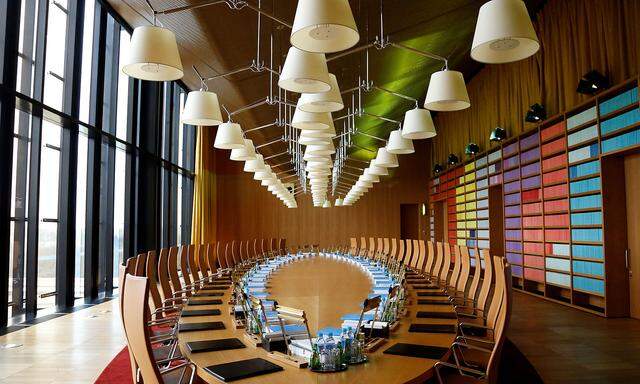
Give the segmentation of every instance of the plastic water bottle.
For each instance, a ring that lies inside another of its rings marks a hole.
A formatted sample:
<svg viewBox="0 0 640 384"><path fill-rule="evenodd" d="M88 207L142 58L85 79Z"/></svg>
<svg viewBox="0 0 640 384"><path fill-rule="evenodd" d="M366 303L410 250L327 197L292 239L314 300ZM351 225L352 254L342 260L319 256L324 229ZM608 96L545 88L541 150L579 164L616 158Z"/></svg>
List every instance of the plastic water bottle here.
<svg viewBox="0 0 640 384"><path fill-rule="evenodd" d="M342 348L343 354L342 363L348 364L350 362L351 358L351 340L349 336L349 333L347 328L343 328L341 338Z"/></svg>
<svg viewBox="0 0 640 384"><path fill-rule="evenodd" d="M316 343L319 355L319 364L321 369L325 369L325 365L327 364L328 358L327 350L326 345L326 341L323 337L323 333L318 333L318 335Z"/></svg>
<svg viewBox="0 0 640 384"><path fill-rule="evenodd" d="M336 364L335 366L336 359L335 357L337 353L337 349L335 340L333 337L333 333L329 333L325 341L325 349L327 354L326 365L323 366L323 369L328 370L336 370Z"/></svg>
<svg viewBox="0 0 640 384"><path fill-rule="evenodd" d="M318 336L315 343L313 343L312 348L312 355L310 361L310 365L311 369L315 370L319 370L321 368L320 355L320 349L321 344L324 350L324 347L322 338L322 334L318 334Z"/></svg>

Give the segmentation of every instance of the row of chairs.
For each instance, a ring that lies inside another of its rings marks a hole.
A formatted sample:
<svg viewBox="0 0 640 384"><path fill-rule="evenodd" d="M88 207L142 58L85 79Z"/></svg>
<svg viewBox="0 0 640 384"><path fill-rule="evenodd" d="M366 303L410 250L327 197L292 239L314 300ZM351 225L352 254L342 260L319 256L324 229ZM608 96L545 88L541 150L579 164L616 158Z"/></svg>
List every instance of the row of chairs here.
<svg viewBox="0 0 640 384"><path fill-rule="evenodd" d="M359 246L356 238L351 239L349 251L365 257L375 259L387 264L401 263L407 272L405 284L411 284L420 292L420 299L442 300L450 303L453 309L452 318L456 319L458 336L451 346L449 358L436 364L436 375L439 383L456 382L482 382L495 383L497 379L497 366L509 321L511 308L511 274L510 267L504 258L499 256L491 257L488 250L471 250L465 246L452 245L447 243L418 240L402 240L378 238L377 243L373 238L369 238L369 244L363 236ZM428 316L440 318L443 312L423 312Z"/></svg>
<svg viewBox="0 0 640 384"><path fill-rule="evenodd" d="M249 241L239 241L184 245L146 252L127 260L125 265L120 267L120 307L123 325L127 339L134 382L174 382L193 381L195 374L195 366L181 356L178 347L177 333L179 316L183 306L190 300L198 300L194 296L195 292L207 293L206 289L216 284L231 284L230 276L236 271L248 268L257 261L267 259L287 252L284 239L256 239Z"/></svg>

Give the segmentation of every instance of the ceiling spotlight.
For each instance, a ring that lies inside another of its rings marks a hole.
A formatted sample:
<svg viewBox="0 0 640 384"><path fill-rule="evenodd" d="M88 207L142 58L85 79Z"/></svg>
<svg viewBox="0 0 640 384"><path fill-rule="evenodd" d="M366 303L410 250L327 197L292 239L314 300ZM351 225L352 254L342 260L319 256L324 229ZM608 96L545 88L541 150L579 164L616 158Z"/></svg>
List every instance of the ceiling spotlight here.
<svg viewBox="0 0 640 384"><path fill-rule="evenodd" d="M223 121L221 114L218 98L215 93L203 90L193 91L188 93L181 116L181 123L186 124L200 126L213 126L221 124Z"/></svg>
<svg viewBox="0 0 640 384"><path fill-rule="evenodd" d="M592 70L586 74L581 78L577 87L577 92L583 94L591 95L596 93L601 90L609 87L609 79L605 76L596 70Z"/></svg>
<svg viewBox="0 0 640 384"><path fill-rule="evenodd" d="M491 0L480 7L470 55L474 60L484 63L495 64L512 62L522 60L535 54L541 48L530 17L525 4L522 0Z"/></svg>
<svg viewBox="0 0 640 384"><path fill-rule="evenodd" d="M439 174L443 171L443 166L437 163L436 163L433 169L434 174L438 175Z"/></svg>
<svg viewBox="0 0 640 384"><path fill-rule="evenodd" d="M435 72L431 75L424 105L425 109L436 111L455 111L465 109L470 107L470 103L463 75L461 72L446 69L444 70Z"/></svg>
<svg viewBox="0 0 640 384"><path fill-rule="evenodd" d="M352 47L359 41L359 33L348 0L299 0L297 7L290 40L291 44L300 49L311 52L319 52L328 53L342 51Z"/></svg>
<svg viewBox="0 0 640 384"><path fill-rule="evenodd" d="M311 93L328 92L331 88L325 55L321 53L314 53L301 50L295 47L290 47L277 86L286 90L299 93Z"/></svg>
<svg viewBox="0 0 640 384"><path fill-rule="evenodd" d="M491 131L490 138L488 139L492 142L500 142L506 139L507 135L506 130L500 127L496 127L495 129Z"/></svg>
<svg viewBox="0 0 640 384"><path fill-rule="evenodd" d="M480 152L480 148L479 148L478 144L471 142L467 144L467 145L465 148L465 154L472 156L475 155Z"/></svg>
<svg viewBox="0 0 640 384"><path fill-rule="evenodd" d="M179 79L183 77L183 70L175 35L171 30L156 26L141 26L135 28L131 37L129 54L127 61L122 68L123 73L131 77L143 80L156 81L171 81Z"/></svg>
<svg viewBox="0 0 640 384"><path fill-rule="evenodd" d="M456 165L459 161L458 157L454 154L449 154L447 161L448 165Z"/></svg>
<svg viewBox="0 0 640 384"><path fill-rule="evenodd" d="M220 149L237 149L244 148L245 144L241 127L239 124L230 122L219 124L214 143L214 147Z"/></svg>
<svg viewBox="0 0 640 384"><path fill-rule="evenodd" d="M537 123L542 121L547 118L546 117L546 112L545 107L538 103L534 103L536 104L531 105L530 109L528 110L526 114L525 119L526 122Z"/></svg>
<svg viewBox="0 0 640 384"><path fill-rule="evenodd" d="M408 139L424 139L436 136L436 131L430 112L425 109L421 109L416 107L416 108L406 111L402 131L402 137Z"/></svg>

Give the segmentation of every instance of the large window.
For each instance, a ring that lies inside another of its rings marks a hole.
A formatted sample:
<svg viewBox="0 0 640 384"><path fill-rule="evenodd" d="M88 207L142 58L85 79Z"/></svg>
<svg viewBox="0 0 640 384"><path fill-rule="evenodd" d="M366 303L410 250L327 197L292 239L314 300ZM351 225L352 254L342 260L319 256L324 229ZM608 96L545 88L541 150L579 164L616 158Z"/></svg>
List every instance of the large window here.
<svg viewBox="0 0 640 384"><path fill-rule="evenodd" d="M7 279L0 310L0 327L60 311L79 303L91 303L117 292L119 266L139 252L190 241L195 143L195 127L180 125L179 118L187 90L176 82L152 83L133 80L122 73L121 68L126 61L130 45L131 29L95 0L0 0L0 8L15 8L15 22L0 23L0 28L15 28L15 33L4 36L17 36L18 55L10 57L2 50L2 70L9 68L13 82L0 84L1 130L10 127L11 157L2 167L11 170L9 180L0 180L0 186L12 197L8 221L9 233L0 240L1 259L8 260L8 269L0 278Z"/></svg>

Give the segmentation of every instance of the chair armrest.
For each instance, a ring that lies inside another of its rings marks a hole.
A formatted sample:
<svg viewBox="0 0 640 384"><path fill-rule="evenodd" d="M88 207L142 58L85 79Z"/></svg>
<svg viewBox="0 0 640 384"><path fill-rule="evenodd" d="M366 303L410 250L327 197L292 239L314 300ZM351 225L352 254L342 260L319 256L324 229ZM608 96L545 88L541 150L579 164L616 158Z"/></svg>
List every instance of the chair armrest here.
<svg viewBox="0 0 640 384"><path fill-rule="evenodd" d="M486 344L491 346L495 344L495 342L491 340L487 340L479 338L468 336L461 335L456 337L456 341L461 340L465 341L466 342L470 341L476 343Z"/></svg>
<svg viewBox="0 0 640 384"><path fill-rule="evenodd" d="M494 351L492 349L484 348L476 346L469 344L458 342L454 342L452 345L473 350L476 350L490 354Z"/></svg>

